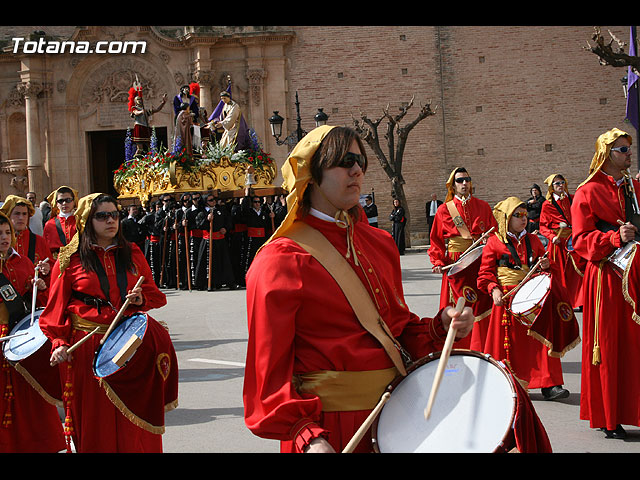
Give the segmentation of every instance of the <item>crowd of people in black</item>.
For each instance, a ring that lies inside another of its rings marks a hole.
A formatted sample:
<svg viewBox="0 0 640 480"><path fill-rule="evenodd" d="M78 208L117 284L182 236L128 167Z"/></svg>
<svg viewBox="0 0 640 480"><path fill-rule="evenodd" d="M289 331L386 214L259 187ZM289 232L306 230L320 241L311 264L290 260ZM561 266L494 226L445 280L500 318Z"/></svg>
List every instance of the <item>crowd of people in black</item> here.
<svg viewBox="0 0 640 480"><path fill-rule="evenodd" d="M245 287L245 275L257 251L278 226L287 213L286 201L284 195L257 196L248 188L244 196L225 199L217 197L211 192L191 192L178 195L164 194L145 207L130 205L122 222L123 233L128 240L136 243L144 253L151 267L155 283L162 288L174 288L184 290L216 291L222 288L235 289Z"/></svg>

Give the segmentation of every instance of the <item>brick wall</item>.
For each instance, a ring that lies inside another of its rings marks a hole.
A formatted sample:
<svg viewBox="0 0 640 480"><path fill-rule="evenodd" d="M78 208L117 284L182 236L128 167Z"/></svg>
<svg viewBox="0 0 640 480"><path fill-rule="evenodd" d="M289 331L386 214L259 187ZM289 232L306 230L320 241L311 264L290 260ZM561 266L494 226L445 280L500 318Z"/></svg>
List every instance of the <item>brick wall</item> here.
<svg viewBox="0 0 640 480"><path fill-rule="evenodd" d="M564 173L572 190L586 177L597 136L612 127L622 128L635 136L633 129L625 120L625 101L620 80L627 70L599 65L597 57L584 49L593 32L593 26L501 27L473 26L448 27L420 26L295 26L296 39L286 53L290 62L289 95L289 118L295 118L294 97L298 90L303 126L307 131L313 128L313 116L319 107L329 114L331 125L352 125L351 117L363 111L376 118L388 104L392 113L415 95L416 107L409 112L404 123L414 118L420 104L432 100L438 115L423 120L411 133L405 155L403 172L414 233L426 232L424 205L433 192L444 198L444 184L454 166L465 165L473 178L477 196L493 205L512 194L526 200L531 184L536 183L545 189L544 180L550 173ZM392 207L387 177L374 157L365 184L365 191L374 190L383 228L391 228L387 219ZM601 27L605 34L609 28L619 38L628 41L628 27Z"/></svg>

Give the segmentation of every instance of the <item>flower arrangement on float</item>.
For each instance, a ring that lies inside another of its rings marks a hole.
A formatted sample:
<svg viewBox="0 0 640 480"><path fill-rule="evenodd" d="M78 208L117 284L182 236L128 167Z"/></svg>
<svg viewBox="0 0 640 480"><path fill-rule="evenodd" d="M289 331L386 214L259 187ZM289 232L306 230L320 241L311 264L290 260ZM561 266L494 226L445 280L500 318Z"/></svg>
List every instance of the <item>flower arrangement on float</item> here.
<svg viewBox="0 0 640 480"><path fill-rule="evenodd" d="M215 141L209 142L201 151L194 154L185 150L178 138L172 150L159 146L153 128L149 150L143 155L136 155L129 130L125 139L125 160L114 172L114 186L121 196L135 196L141 199L165 192L217 190L238 190L244 188L245 174L253 167L252 172L258 181L259 186L270 186L276 175L276 163L270 153L264 151L254 131L250 130L251 148L235 152L235 145L222 145Z"/></svg>

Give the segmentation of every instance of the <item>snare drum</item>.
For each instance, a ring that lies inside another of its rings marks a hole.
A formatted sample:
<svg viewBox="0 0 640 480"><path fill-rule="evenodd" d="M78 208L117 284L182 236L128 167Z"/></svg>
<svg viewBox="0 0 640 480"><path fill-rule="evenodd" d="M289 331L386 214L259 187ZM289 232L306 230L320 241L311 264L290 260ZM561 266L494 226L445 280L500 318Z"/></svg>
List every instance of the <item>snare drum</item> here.
<svg viewBox="0 0 640 480"><path fill-rule="evenodd" d="M93 366L94 374L99 378L103 378L113 374L123 368L136 352L139 347L142 343L147 329L148 321L147 315L143 313L136 313L120 322L113 330L106 339L103 344L99 346L95 354Z"/></svg>
<svg viewBox="0 0 640 480"><path fill-rule="evenodd" d="M3 351L5 357L10 363L15 363L25 359L40 349L48 340L39 327L39 318L44 309L39 309L34 312L34 316L33 325L31 322L31 314L29 314L17 323L10 333L13 338L4 342Z"/></svg>
<svg viewBox="0 0 640 480"><path fill-rule="evenodd" d="M512 297L508 309L518 321L527 327L531 327L533 324L549 294L551 282L551 276L547 273L541 273L533 276L522 285Z"/></svg>
<svg viewBox="0 0 640 480"><path fill-rule="evenodd" d="M3 353L6 359L51 403L62 404L62 390L58 366L51 366L50 359L51 343L41 330L39 326L39 319L44 309L36 309L33 316L33 324L31 320L31 314L27 315L15 325L9 336L14 337L5 341L3 347Z"/></svg>
<svg viewBox="0 0 640 480"><path fill-rule="evenodd" d="M374 450L379 453L489 453L502 451L512 430L517 406L517 392L511 376L505 367L489 355L467 350L452 350L429 419L425 419L424 414L439 361L439 354L432 354L416 362L408 371L408 375L397 379L386 388L391 394L372 426L372 437Z"/></svg>
<svg viewBox="0 0 640 480"><path fill-rule="evenodd" d="M640 243L634 241L630 241L630 242L614 251L609 258L609 260L614 267L617 274L622 277L630 261L633 257L634 247Z"/></svg>
<svg viewBox="0 0 640 480"><path fill-rule="evenodd" d="M459 258L448 271L447 274L448 276L452 276L462 271L471 265L477 260L481 257L483 251L484 245L480 245L464 255Z"/></svg>

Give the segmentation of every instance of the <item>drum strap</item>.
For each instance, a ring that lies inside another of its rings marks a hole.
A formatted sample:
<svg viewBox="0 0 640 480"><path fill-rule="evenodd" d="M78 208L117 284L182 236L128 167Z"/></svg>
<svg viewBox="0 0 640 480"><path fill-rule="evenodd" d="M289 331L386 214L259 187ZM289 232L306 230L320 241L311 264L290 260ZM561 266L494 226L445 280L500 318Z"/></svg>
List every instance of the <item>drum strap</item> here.
<svg viewBox="0 0 640 480"><path fill-rule="evenodd" d="M7 309L9 315L9 319L8 323L9 327L10 332L20 319L22 319L27 313L27 309L23 297L15 289L11 283L4 274L0 273L0 296Z"/></svg>
<svg viewBox="0 0 640 480"><path fill-rule="evenodd" d="M407 365L410 361L407 353L393 336L387 325L383 321L368 292L362 282L348 262L320 232L302 221L296 221L285 235L314 257L332 276L341 288L362 326L380 342L398 370L402 375L406 377L405 361Z"/></svg>
<svg viewBox="0 0 640 480"><path fill-rule="evenodd" d="M66 245L67 244L67 240L61 225L61 223L58 217L56 217L55 220L56 229L62 245Z"/></svg>
<svg viewBox="0 0 640 480"><path fill-rule="evenodd" d="M29 242L27 255L29 259L33 262L35 261L35 255L36 237L34 233L29 230L31 229L27 229L27 230L29 234Z"/></svg>
<svg viewBox="0 0 640 480"><path fill-rule="evenodd" d="M565 220L567 223L567 225L571 225L571 223L567 218L563 210L557 202L555 198L552 197L551 201L553 205L558 211ZM567 197L569 198L570 205L572 201L571 197Z"/></svg>
<svg viewBox="0 0 640 480"><path fill-rule="evenodd" d="M127 282L126 271L123 263L120 258L117 251L114 256L116 265L116 277L120 295L121 304L124 304L127 293ZM98 277L101 288L108 302L110 302L110 285L104 267L99 259L96 263L96 273ZM100 307L97 304L98 312Z"/></svg>
<svg viewBox="0 0 640 480"><path fill-rule="evenodd" d="M510 239L506 239L509 241L505 244L509 250L514 261L514 264L500 264L500 266L507 266L518 269L522 268L522 263L520 258L517 252L515 247ZM528 234L525 238L525 244L527 255L527 266L531 267L533 260L533 255L529 237L528 238Z"/></svg>
<svg viewBox="0 0 640 480"><path fill-rule="evenodd" d="M453 200L449 200L446 204L454 224L458 230L461 236L466 239L472 238L470 232L458 210Z"/></svg>

